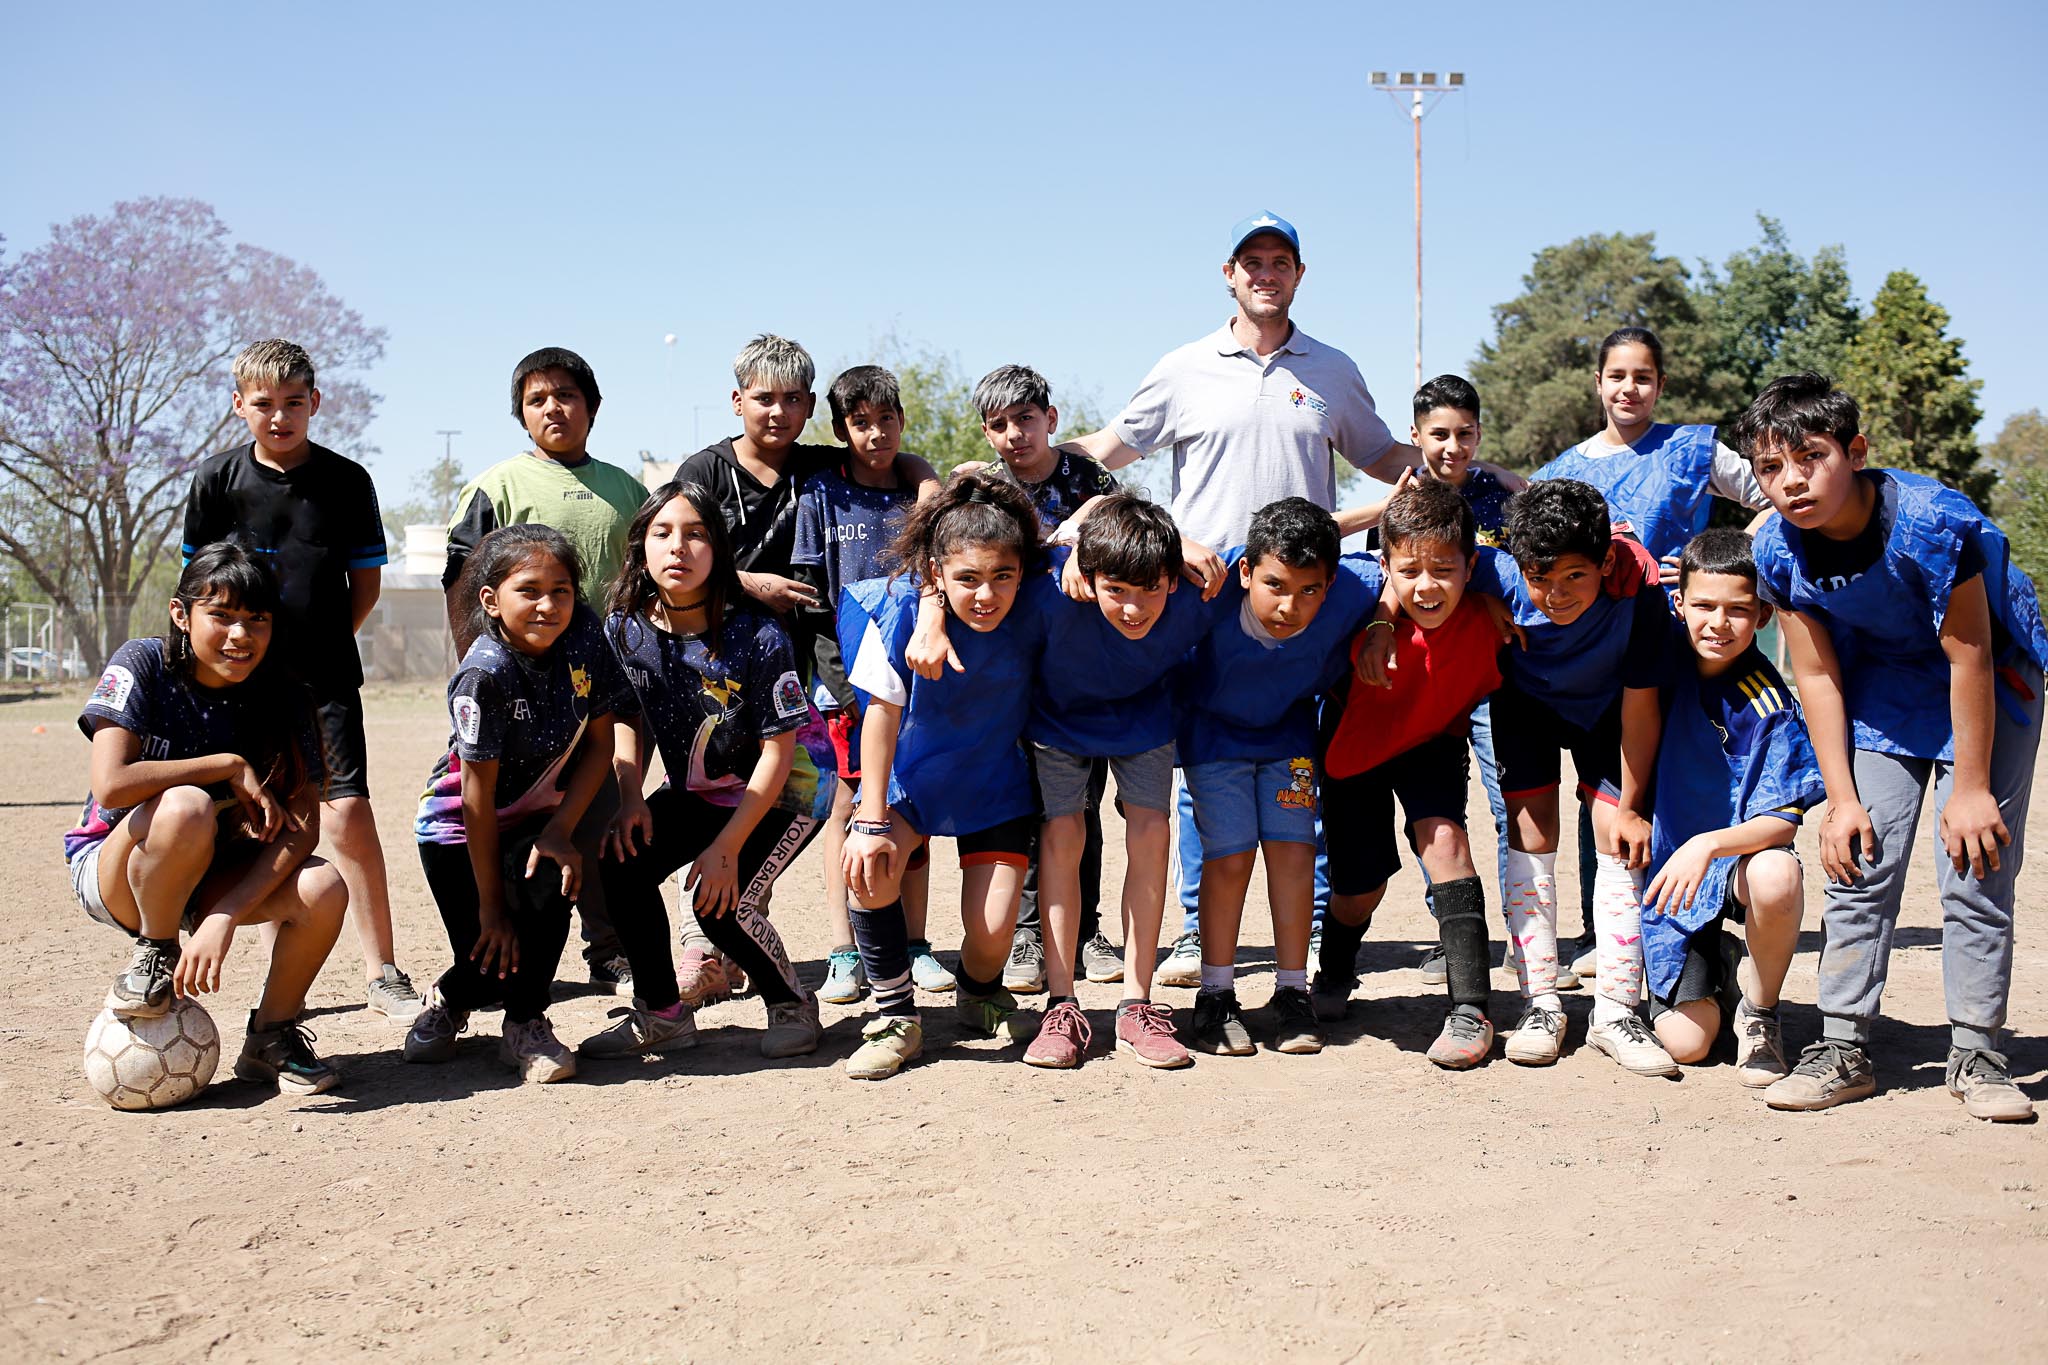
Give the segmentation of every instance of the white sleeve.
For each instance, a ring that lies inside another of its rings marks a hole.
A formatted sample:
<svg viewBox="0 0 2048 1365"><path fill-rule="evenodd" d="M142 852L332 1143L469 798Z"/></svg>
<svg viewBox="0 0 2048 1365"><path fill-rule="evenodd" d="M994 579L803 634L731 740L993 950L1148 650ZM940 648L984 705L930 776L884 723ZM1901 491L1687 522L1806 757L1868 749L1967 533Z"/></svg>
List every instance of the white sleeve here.
<svg viewBox="0 0 2048 1365"><path fill-rule="evenodd" d="M848 677L850 683L879 701L901 707L908 704L908 682L889 661L887 648L874 622L868 620Z"/></svg>
<svg viewBox="0 0 2048 1365"><path fill-rule="evenodd" d="M1761 510L1771 505L1757 480L1750 462L1734 449L1717 441L1709 481L1709 489L1711 493L1753 510Z"/></svg>

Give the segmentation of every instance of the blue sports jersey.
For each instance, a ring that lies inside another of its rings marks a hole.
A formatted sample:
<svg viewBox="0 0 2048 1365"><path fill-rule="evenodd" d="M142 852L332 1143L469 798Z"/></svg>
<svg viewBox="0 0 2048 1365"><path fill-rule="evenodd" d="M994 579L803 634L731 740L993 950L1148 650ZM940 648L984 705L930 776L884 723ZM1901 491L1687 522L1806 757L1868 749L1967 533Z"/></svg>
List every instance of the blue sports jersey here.
<svg viewBox="0 0 2048 1365"><path fill-rule="evenodd" d="M1582 481L1599 490L1609 504L1611 515L1657 558L1679 554L1692 537L1706 528L1711 512L1711 480L1717 442L1715 426L1657 424L1629 447L1633 454L1594 458L1573 447L1535 471L1530 480L1567 479Z"/></svg>
<svg viewBox="0 0 2048 1365"><path fill-rule="evenodd" d="M1320 610L1306 628L1290 638L1271 645L1248 634L1240 618L1248 595L1237 568L1245 552L1240 546L1227 553L1225 586L1208 605L1208 624L1185 670L1184 707L1180 719L1177 760L1179 766L1229 759L1272 761L1315 754L1317 747L1316 697L1339 683L1349 667L1351 636L1375 609L1385 580L1377 557L1367 554L1344 554Z"/></svg>
<svg viewBox="0 0 2048 1365"><path fill-rule="evenodd" d="M1167 680L1209 628L1211 614L1196 588L1176 580L1164 601L1158 618L1144 637L1133 641L1110 624L1097 603L1076 601L1057 590L1041 596L1044 642L1026 735L1031 741L1080 757L1132 756L1173 742L1175 723L1173 695ZM1056 587L1067 551L1055 551L1051 578Z"/></svg>
<svg viewBox="0 0 2048 1365"><path fill-rule="evenodd" d="M1527 636L1527 648L1507 647L1503 671L1518 690L1548 705L1562 720L1590 731L1624 689L1658 687L1668 666L1670 609L1665 593L1654 580L1624 575L1619 597L1607 586L1571 624L1557 625L1534 604L1518 564L1506 552L1482 547L1468 589L1506 601Z"/></svg>
<svg viewBox="0 0 2048 1365"><path fill-rule="evenodd" d="M1806 810L1823 800L1826 792L1801 712L1777 670L1753 645L1730 669L1712 679L1700 676L1695 658L1673 669L1655 771L1653 837L1648 877L1653 880L1677 849L1692 837L1770 815L1798 824ZM1649 986L1656 996L1668 996L1677 984L1689 938L1721 913L1736 855L1712 860L1690 907L1677 906L1662 916L1646 903L1641 923Z"/></svg>
<svg viewBox="0 0 2048 1365"><path fill-rule="evenodd" d="M856 483L839 469L821 471L806 481L798 497L796 534L792 565L817 565L822 573L825 603L838 603L840 591L849 584L882 575L881 557L901 522L903 510L915 503L915 489L905 485L883 489Z"/></svg>
<svg viewBox="0 0 2048 1365"><path fill-rule="evenodd" d="M1882 556L1857 578L1825 588L1808 576L1806 533L1775 516L1753 538L1760 594L1768 602L1815 620L1827 630L1839 661L1845 703L1856 748L1946 761L1953 758L1950 669L1939 638L1951 594L1965 560L1980 563L1993 626L1994 659L2001 671L1996 694L2009 715L2022 718L2007 671L2021 661L2039 669L2048 658L2048 643L2033 582L2011 559L2005 535L1966 496L1923 475L1880 469L1879 498L1872 512L1887 526Z"/></svg>

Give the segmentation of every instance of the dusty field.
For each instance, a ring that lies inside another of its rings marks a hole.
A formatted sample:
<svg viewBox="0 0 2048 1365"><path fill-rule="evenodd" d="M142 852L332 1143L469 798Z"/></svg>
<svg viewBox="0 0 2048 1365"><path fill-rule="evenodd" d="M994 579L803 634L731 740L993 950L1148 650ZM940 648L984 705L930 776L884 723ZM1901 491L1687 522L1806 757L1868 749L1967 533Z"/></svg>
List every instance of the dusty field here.
<svg viewBox="0 0 2048 1365"><path fill-rule="evenodd" d="M348 1077L337 1093L295 1103L225 1080L188 1108L147 1116L109 1111L80 1077L79 1040L125 947L74 907L57 848L85 782L72 705L38 701L0 706L0 863L10 1008L0 1034L1 1359L270 1360L961 1358L1431 1359L2041 1358L2048 1331L2048 1144L2040 1127L1971 1122L1945 1092L1937 914L1924 876L1893 964L1876 1099L1813 1117L1770 1113L1717 1065L1672 1082L1637 1079L1578 1046L1588 999L1570 996L1573 1047L1556 1069L1440 1073L1421 1059L1442 1007L1413 968L1430 923L1405 872L1367 945L1361 1003L1321 1057L1204 1058L1190 1071L1157 1074L1104 1054L1076 1073L1035 1072L990 1042L962 1043L944 1008L930 1010L927 1061L879 1087L842 1077L862 1011L828 1007L824 1049L792 1065L759 1060L757 1000L706 1011L704 1046L654 1063L591 1065L578 1083L522 1090L493 1064L494 1018L448 1067L404 1067L396 1029L364 1011L351 930L315 991L313 1027ZM412 798L444 733L437 696L418 688L373 696L370 735L404 963L424 986L447 951L408 837ZM2016 1070L2036 1100L2047 1100L2048 949L2023 920L2014 1005ZM826 948L814 852L780 886L774 916L814 982ZM253 934L240 940L217 1015L230 1061L262 963ZM1812 1038L1818 885L1788 995L1794 1046ZM568 969L553 1020L571 1042L600 1026L610 999L580 994ZM1263 909L1250 915L1246 1004L1262 1004L1272 980ZM933 924L943 952L958 940L951 870L936 879ZM1101 1048L1118 988L1083 987ZM2021 902L2031 911L2048 872L2029 870ZM1512 1021L1512 991L1496 973L1496 1015Z"/></svg>

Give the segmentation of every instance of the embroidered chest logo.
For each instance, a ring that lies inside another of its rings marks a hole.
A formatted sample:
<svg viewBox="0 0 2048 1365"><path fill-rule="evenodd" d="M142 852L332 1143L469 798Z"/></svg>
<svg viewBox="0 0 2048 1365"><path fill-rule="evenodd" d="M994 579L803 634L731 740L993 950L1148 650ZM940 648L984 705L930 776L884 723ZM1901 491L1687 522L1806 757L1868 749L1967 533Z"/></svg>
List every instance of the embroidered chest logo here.
<svg viewBox="0 0 2048 1365"><path fill-rule="evenodd" d="M1288 395L1289 403L1298 408L1305 408L1319 415L1327 415L1328 404L1318 396L1297 384Z"/></svg>
<svg viewBox="0 0 2048 1365"><path fill-rule="evenodd" d="M1307 758L1288 759L1289 775L1289 785L1275 794L1278 804L1284 807L1311 810L1315 809L1314 762Z"/></svg>

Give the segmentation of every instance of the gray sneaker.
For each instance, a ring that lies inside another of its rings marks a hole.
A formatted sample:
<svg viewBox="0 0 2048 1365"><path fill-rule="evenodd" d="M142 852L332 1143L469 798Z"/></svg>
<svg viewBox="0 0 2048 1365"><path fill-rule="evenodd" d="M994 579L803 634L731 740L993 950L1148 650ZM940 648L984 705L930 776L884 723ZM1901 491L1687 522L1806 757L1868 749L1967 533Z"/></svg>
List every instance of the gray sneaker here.
<svg viewBox="0 0 2048 1365"><path fill-rule="evenodd" d="M1155 985L1196 989L1201 983L1201 939L1198 931L1183 932L1174 942L1167 956L1155 974Z"/></svg>
<svg viewBox="0 0 2048 1365"><path fill-rule="evenodd" d="M1445 986L1448 981L1448 974L1445 953L1441 945L1432 945L1425 950L1420 966L1421 983L1430 986Z"/></svg>
<svg viewBox="0 0 2048 1365"><path fill-rule="evenodd" d="M699 1041L694 1008L685 1008L678 1017L670 1019L647 1009L636 1000L631 1007L610 1010L607 1016L619 1020L616 1024L584 1040L577 1048L579 1055L601 1058L614 1058L675 1051L696 1045Z"/></svg>
<svg viewBox="0 0 2048 1365"><path fill-rule="evenodd" d="M1870 1096L1876 1089L1874 1070L1864 1050L1854 1043L1823 1039L1806 1047L1790 1073L1764 1090L1764 1100L1773 1110L1814 1111Z"/></svg>
<svg viewBox="0 0 2048 1365"><path fill-rule="evenodd" d="M390 962L381 966L379 977L369 982L366 988L366 1002L369 1009L401 1024L410 1025L423 1007L422 999L407 975Z"/></svg>
<svg viewBox="0 0 2048 1365"><path fill-rule="evenodd" d="M1042 943L1037 935L1028 931L1019 931L1014 934L1012 948L1003 971L1002 984L1005 989L1014 993L1034 994L1046 990L1046 972Z"/></svg>
<svg viewBox="0 0 2048 1365"><path fill-rule="evenodd" d="M929 942L925 940L913 940L908 944L913 984L918 989L934 993L946 993L954 991L957 986L956 978L936 957Z"/></svg>
<svg viewBox="0 0 2048 1365"><path fill-rule="evenodd" d="M519 1074L524 1082L530 1084L547 1084L574 1078L577 1071L575 1057L558 1039L547 1019L543 1017L529 1022L507 1021L504 1025L498 1052L499 1062Z"/></svg>
<svg viewBox="0 0 2048 1365"><path fill-rule="evenodd" d="M173 991L173 974L181 954L175 939L161 944L139 937L135 942L129 967L116 977L105 998L104 1007L123 1018L155 1018L167 1013L171 1007Z"/></svg>
<svg viewBox="0 0 2048 1365"><path fill-rule="evenodd" d="M819 1014L819 1004L816 995L808 995L797 1001L768 1004L768 1027L761 1040L760 1051L763 1058L780 1059L809 1054L818 1047L822 1031Z"/></svg>
<svg viewBox="0 0 2048 1365"><path fill-rule="evenodd" d="M1124 966L1119 950L1099 931L1081 945L1079 951L1080 974L1093 983L1114 983L1124 980Z"/></svg>
<svg viewBox="0 0 2048 1365"><path fill-rule="evenodd" d="M1985 1049L1960 1049L1952 1047L1947 1061L1946 1081L1949 1092L1963 1102L1970 1117L2003 1122L2022 1121L2032 1118L2034 1111L2032 1103L2011 1079L2007 1059L2003 1054Z"/></svg>
<svg viewBox="0 0 2048 1365"><path fill-rule="evenodd" d="M450 1007L442 999L437 987L430 986L422 1002L422 1007L412 1022L402 1048L403 1059L408 1062L437 1063L451 1060L456 1054L458 1037L469 1025L469 1011Z"/></svg>
<svg viewBox="0 0 2048 1365"><path fill-rule="evenodd" d="M1736 1050L1735 1063L1736 1077L1743 1086L1754 1089L1769 1087L1789 1074L1790 1068L1784 1047L1782 1025L1776 1010L1759 1011L1743 1000L1737 1005L1733 1021Z"/></svg>

